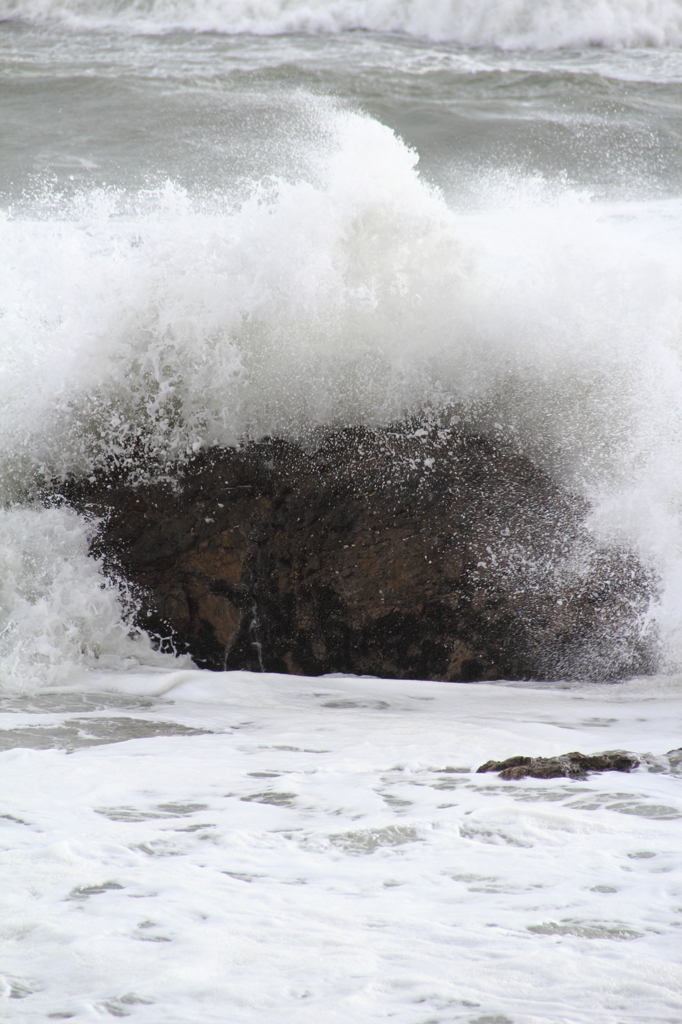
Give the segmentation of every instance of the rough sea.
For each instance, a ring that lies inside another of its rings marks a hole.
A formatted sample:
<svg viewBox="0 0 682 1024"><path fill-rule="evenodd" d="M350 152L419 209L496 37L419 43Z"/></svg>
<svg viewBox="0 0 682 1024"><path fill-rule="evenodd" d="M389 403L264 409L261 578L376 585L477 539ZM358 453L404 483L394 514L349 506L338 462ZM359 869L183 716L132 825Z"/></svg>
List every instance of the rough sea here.
<svg viewBox="0 0 682 1024"><path fill-rule="evenodd" d="M682 1L662 0L0 0L0 1020L104 1022L115 1016L150 1024L678 1024L682 1021L682 78ZM64 479L139 460L158 474L202 448L271 435L299 439L320 428L385 424L418 415L505 438L591 505L590 527L601 541L631 548L661 581L647 618L660 637L660 674L618 683L450 683L201 672L130 626L130 595L104 576L88 545L96 525L41 495ZM508 782L475 769L489 759L620 748L639 753L642 765L630 774Z"/></svg>

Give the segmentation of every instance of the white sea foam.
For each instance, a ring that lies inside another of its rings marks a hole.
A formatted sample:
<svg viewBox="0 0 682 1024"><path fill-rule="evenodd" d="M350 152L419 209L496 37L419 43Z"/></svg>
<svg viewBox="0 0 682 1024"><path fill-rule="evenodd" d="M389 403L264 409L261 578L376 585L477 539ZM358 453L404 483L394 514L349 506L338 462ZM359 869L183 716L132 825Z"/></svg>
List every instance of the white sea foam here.
<svg viewBox="0 0 682 1024"><path fill-rule="evenodd" d="M70 1018L88 1023L125 1015L140 1023L243 1024L393 1020L400 1024L439 1020L446 1024L603 1024L677 1021L682 1011L679 959L679 828L682 812L678 779L652 762L629 774L506 783L474 770L488 758L620 747L659 755L679 744L679 704L667 680L642 680L621 686L576 687L569 690L342 678L306 679L242 673L136 673L90 679L89 690L49 691L28 710L5 704L0 715L0 764L5 782L0 810L0 869L14 880L2 887L0 997L4 1022ZM136 707L134 694L166 694ZM178 735L184 726L209 732Z"/></svg>
<svg viewBox="0 0 682 1024"><path fill-rule="evenodd" d="M16 507L0 511L0 692L32 691L39 687L73 681L75 675L90 669L120 669L135 665L172 666L174 659L154 651L147 635L132 630L125 624L125 609L120 591L101 574L99 563L88 554L90 529L83 519L67 509L39 509Z"/></svg>
<svg viewBox="0 0 682 1024"><path fill-rule="evenodd" d="M123 4L105 0L0 0L0 17L39 23L56 22L74 29L103 28L146 33L165 32L177 29L203 32L272 34L293 33L334 33L359 29L387 33L400 33L433 41L450 41L464 46L541 49L594 46L612 47L660 47L678 45L682 39L682 11L677 0L516 0L320 0L232 0L228 5L217 0L128 0Z"/></svg>
<svg viewBox="0 0 682 1024"><path fill-rule="evenodd" d="M682 585L682 452L682 368L680 364L682 256L680 202L606 204L543 182L496 181L483 190L480 214L458 215L416 172L417 157L387 128L368 117L301 102L307 142L289 179L263 180L246 200L233 196L195 197L174 186L129 197L105 189L67 200L47 192L1 223L0 323L5 359L0 386L1 475L6 499L19 497L31 478L47 479L145 455L158 465L210 444L232 444L245 435L303 436L313 427L385 423L407 415L445 415L511 438L564 483L585 493L595 504L594 524L606 538L634 545L662 574L665 586L658 616L672 653L679 658L678 611Z"/></svg>

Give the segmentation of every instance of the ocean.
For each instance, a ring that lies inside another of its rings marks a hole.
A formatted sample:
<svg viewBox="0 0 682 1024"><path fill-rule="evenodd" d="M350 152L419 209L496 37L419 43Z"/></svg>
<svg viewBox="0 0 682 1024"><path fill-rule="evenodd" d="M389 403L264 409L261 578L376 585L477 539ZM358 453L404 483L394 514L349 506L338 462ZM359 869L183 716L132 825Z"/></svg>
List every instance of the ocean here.
<svg viewBox="0 0 682 1024"><path fill-rule="evenodd" d="M682 608L682 3L677 0L0 0L0 874L0 1017L8 1021L132 1019L140 1024L370 1024L678 1024L682 1019L680 823ZM470 684L200 671L130 625L132 595L106 575L89 547L97 525L56 500L61 482L112 467L163 475L199 451L269 436L295 440L344 426L382 427L413 416L501 438L591 505L589 526L600 543L628 548L659 578L646 623L658 636L658 675L619 682L507 682ZM508 782L475 771L484 760L550 754L632 750L643 760L633 773Z"/></svg>

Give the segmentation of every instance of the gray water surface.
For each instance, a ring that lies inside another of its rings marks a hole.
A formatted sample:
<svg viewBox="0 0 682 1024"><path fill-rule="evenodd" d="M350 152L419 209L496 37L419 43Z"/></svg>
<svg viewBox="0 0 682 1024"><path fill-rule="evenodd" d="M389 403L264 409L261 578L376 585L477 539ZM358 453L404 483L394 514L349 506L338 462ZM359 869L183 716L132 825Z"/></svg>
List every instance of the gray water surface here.
<svg viewBox="0 0 682 1024"><path fill-rule="evenodd" d="M395 130L419 152L423 174L463 208L482 201L482 180L505 171L572 183L609 199L676 194L682 183L682 55L674 51L588 51L510 54L359 32L328 36L257 37L183 33L133 37L110 32L74 33L7 22L0 25L0 194L13 203L46 185L68 192L98 186L138 190L170 179L186 188L244 195L250 182L268 176L299 177L306 160L305 145L319 135L319 120L311 113L310 97L363 110Z"/></svg>

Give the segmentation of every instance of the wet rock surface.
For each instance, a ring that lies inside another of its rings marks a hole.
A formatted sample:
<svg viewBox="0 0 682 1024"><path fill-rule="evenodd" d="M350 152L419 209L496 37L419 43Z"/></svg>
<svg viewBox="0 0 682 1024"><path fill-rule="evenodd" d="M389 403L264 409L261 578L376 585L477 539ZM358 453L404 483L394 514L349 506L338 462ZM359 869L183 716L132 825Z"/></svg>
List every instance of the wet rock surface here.
<svg viewBox="0 0 682 1024"><path fill-rule="evenodd" d="M511 781L528 777L546 779L562 777L585 778L589 773L611 771L628 772L638 766L640 759L636 754L624 751L612 751L591 755L587 755L575 751L560 756L546 758L542 757L514 756L502 761L488 761L477 769L477 773L498 772L501 779Z"/></svg>
<svg viewBox="0 0 682 1024"><path fill-rule="evenodd" d="M655 669L655 638L643 631L643 621L656 582L629 551L599 547L585 526L586 502L562 490L530 461L496 440L412 424L379 431L339 430L305 446L272 440L204 453L154 483L132 483L111 474L71 483L60 492L75 508L101 521L93 546L109 575L125 582L134 598L134 621L177 651L190 653L199 666L217 670L239 668L315 675L338 672L459 681L525 678L618 678Z"/></svg>

